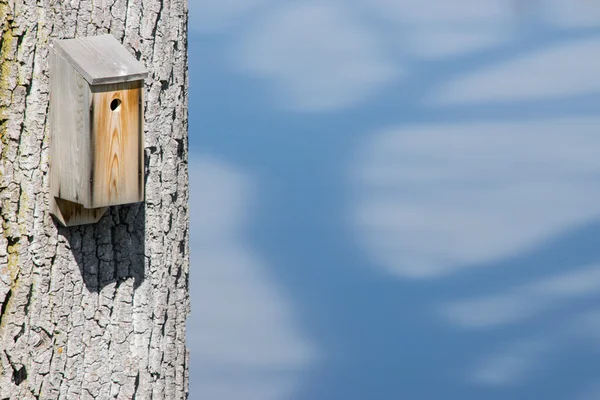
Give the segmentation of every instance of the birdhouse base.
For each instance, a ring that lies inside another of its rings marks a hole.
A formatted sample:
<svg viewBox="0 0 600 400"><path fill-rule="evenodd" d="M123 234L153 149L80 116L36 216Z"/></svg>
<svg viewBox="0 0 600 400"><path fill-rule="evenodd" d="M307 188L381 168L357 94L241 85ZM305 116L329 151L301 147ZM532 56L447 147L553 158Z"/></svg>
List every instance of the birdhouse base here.
<svg viewBox="0 0 600 400"><path fill-rule="evenodd" d="M67 227L95 223L99 221L106 211L108 207L88 208L83 207L83 205L52 196L50 202L50 213L55 216L55 217L61 225Z"/></svg>

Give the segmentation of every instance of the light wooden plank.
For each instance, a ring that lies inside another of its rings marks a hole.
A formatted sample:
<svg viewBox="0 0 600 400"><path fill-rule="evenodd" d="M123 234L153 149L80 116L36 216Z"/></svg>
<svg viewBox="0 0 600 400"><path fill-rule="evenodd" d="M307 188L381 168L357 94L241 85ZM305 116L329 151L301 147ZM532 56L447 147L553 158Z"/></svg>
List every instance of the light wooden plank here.
<svg viewBox="0 0 600 400"><path fill-rule="evenodd" d="M50 172L51 192L53 196L88 206L91 204L90 193L91 165L90 131L89 110L91 98L91 93L87 83L60 55L51 50L50 54L51 70L50 127L51 139Z"/></svg>
<svg viewBox="0 0 600 400"><path fill-rule="evenodd" d="M92 179L91 202L90 207L98 207L144 201L143 140L142 122L143 114L143 89L141 81L127 83L96 86L92 87L92 144L94 157L92 167ZM118 107L110 107L118 103Z"/></svg>
<svg viewBox="0 0 600 400"><path fill-rule="evenodd" d="M107 34L96 36L59 40L54 42L55 49L92 85L115 83L144 79L148 74L146 68L122 46L114 36Z"/></svg>

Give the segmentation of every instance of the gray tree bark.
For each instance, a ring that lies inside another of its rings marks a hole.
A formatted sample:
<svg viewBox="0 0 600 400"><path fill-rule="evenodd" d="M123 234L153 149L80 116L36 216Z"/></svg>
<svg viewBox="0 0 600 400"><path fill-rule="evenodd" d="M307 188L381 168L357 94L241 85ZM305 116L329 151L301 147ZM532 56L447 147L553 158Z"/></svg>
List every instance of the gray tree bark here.
<svg viewBox="0 0 600 400"><path fill-rule="evenodd" d="M187 86L187 4L184 0L0 0L1 39L0 46L0 399L181 399L187 397L188 377L188 356L185 343L185 324L189 309L188 284L189 251L188 247ZM151 72L145 83L145 124L146 202L139 204L111 207L98 224L67 228L59 227L49 214L48 46L54 38L70 38L111 32Z"/></svg>

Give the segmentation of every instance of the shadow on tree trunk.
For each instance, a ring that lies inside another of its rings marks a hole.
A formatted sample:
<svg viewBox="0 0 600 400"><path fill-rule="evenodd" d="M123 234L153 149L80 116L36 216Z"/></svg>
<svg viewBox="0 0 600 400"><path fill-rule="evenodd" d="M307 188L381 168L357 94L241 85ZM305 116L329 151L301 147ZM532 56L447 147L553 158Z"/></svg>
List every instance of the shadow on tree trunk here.
<svg viewBox="0 0 600 400"><path fill-rule="evenodd" d="M106 286L114 283L118 286L123 282L129 279L134 279L134 289L138 289L145 277L145 210L144 203L128 204L109 208L104 216L98 223L71 227L65 227L59 226L59 234L64 236L69 244L75 260L79 267L83 281L90 292L100 292Z"/></svg>

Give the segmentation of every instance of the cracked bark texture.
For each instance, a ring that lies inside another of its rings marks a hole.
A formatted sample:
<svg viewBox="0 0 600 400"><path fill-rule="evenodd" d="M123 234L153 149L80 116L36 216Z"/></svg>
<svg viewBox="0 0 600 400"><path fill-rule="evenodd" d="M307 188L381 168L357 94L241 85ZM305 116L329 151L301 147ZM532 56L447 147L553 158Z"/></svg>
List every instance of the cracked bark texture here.
<svg viewBox="0 0 600 400"><path fill-rule="evenodd" d="M188 355L185 343L185 323L189 310L188 283L189 252L188 247L187 85L187 4L184 0L0 0L1 39L0 46L0 399L181 399L187 397L188 377ZM151 72L145 83L145 156L146 202L139 204L111 207L98 224L67 228L59 227L49 214L48 46L52 39L92 35L111 32Z"/></svg>

